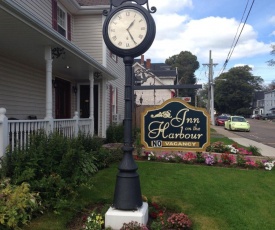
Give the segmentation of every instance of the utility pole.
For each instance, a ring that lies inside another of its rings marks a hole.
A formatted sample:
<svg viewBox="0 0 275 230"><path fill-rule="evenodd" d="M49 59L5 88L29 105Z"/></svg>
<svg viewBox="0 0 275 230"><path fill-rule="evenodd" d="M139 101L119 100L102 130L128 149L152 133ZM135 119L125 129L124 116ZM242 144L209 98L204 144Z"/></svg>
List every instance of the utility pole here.
<svg viewBox="0 0 275 230"><path fill-rule="evenodd" d="M176 68L176 84L177 86L179 82L178 79L178 67L174 67ZM179 89L176 89L176 97L179 97Z"/></svg>
<svg viewBox="0 0 275 230"><path fill-rule="evenodd" d="M207 110L211 115L211 124L214 125L215 125L214 116L214 87L213 70L213 66L219 65L217 63L213 63L213 60L211 56L211 49L209 52L209 63L205 64L202 64L208 66L209 68L208 86L208 97Z"/></svg>

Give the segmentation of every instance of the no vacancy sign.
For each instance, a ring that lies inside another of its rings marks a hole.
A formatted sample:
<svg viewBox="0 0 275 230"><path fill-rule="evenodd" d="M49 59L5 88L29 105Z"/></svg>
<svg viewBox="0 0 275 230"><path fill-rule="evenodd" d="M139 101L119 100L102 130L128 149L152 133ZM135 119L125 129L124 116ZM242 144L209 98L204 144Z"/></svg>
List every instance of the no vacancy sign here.
<svg viewBox="0 0 275 230"><path fill-rule="evenodd" d="M184 151L188 150L197 151L205 151L206 147L210 144L210 117L205 109L192 106L181 99L173 98L166 101L162 104L158 106L145 109L141 116L141 141L146 150L154 150L158 151L173 150Z"/></svg>

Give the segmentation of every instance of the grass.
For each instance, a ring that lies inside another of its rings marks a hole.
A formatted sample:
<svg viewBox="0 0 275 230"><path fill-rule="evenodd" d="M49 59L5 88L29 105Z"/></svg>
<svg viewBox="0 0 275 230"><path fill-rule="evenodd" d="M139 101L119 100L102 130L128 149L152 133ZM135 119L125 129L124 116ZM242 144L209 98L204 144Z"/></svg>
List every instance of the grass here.
<svg viewBox="0 0 275 230"><path fill-rule="evenodd" d="M275 170L270 171L256 170L242 170L234 168L227 168L169 163L145 162L138 162L142 194L146 196L150 199L170 208L181 211L187 214L194 223L194 230L235 229L263 230L268 229L273 229L275 224L275 198L274 200L275 188L274 184L275 178ZM117 169L116 164L111 167L100 172L91 178L95 186L90 190L81 188L81 196L76 202L83 205L91 203L102 202L111 204L113 198ZM66 223L73 210L61 215L48 214L34 221L29 227L23 229L42 230L46 229L57 230L66 230Z"/></svg>
<svg viewBox="0 0 275 230"><path fill-rule="evenodd" d="M204 166L150 162L138 162L142 194L154 201L158 202L167 207L184 212L189 216L194 223L194 230L210 230L220 229L224 230L237 229L261 230L269 229L273 229L275 224L275 198L274 200L275 188L274 184L275 178L275 170L270 171L256 170L242 170L234 168L227 168ZM30 225L23 230L67 230L66 225L73 217L78 212L84 207L94 203L100 203L111 204L113 199L117 169L117 163L109 168L98 172L95 176L91 178L94 185L90 190L84 187L79 187L80 195L77 200L73 201L70 209L58 215L53 213L48 213L32 221ZM211 143L218 141L224 142L226 145L234 142L228 138L216 133L215 129L211 129Z"/></svg>

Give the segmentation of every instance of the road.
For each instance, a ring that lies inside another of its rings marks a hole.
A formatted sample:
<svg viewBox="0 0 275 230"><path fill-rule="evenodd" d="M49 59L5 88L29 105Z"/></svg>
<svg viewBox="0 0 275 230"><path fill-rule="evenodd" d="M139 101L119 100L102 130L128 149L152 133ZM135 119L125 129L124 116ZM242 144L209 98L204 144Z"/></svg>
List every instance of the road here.
<svg viewBox="0 0 275 230"><path fill-rule="evenodd" d="M275 148L275 122L274 122L263 120L246 119L250 122L251 128L250 132L231 131L227 131L233 133L241 137L247 138L248 139L253 140L258 142L272 147ZM223 127L216 127L219 128L225 128Z"/></svg>

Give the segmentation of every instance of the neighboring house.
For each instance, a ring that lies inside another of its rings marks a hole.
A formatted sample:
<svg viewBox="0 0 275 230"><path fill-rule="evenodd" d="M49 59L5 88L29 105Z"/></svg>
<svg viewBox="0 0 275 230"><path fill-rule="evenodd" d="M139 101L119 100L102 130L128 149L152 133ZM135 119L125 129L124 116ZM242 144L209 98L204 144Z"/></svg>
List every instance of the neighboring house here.
<svg viewBox="0 0 275 230"><path fill-rule="evenodd" d="M113 118L119 117L123 120L124 110L124 93L125 73L123 60L114 55L106 48L102 36L102 26L105 18L102 14L103 9L109 9L109 0L0 0L0 7L0 98L0 157L8 138L4 136L10 133L15 133L12 137L18 135L18 130L23 133L24 129L20 124L39 124L39 126L48 130L62 129L64 133L65 128L75 133L80 129L102 137L106 137L106 130ZM17 127L12 131L10 127ZM31 120L27 119L37 119L37 121Z"/></svg>
<svg viewBox="0 0 275 230"><path fill-rule="evenodd" d="M272 91L265 92L264 95L264 112L265 116L267 114L275 114L275 90L270 90Z"/></svg>
<svg viewBox="0 0 275 230"><path fill-rule="evenodd" d="M264 95L265 95L264 91L256 91L254 94L253 98L252 107L253 111L253 115L257 115L257 114L261 115L264 114Z"/></svg>
<svg viewBox="0 0 275 230"><path fill-rule="evenodd" d="M144 60L144 55L142 55L140 59L135 59L134 66L133 64L134 69L134 73L139 75L134 79L138 84L143 86L174 85L176 78L176 70L171 70L171 67L163 63L151 63L151 59ZM157 90L153 89L148 90L135 90L136 104L140 104L142 101L142 105L160 105L165 101L175 96L175 89L159 89ZM144 77L148 79L143 82L139 82L140 80L138 76L142 76L142 72Z"/></svg>

